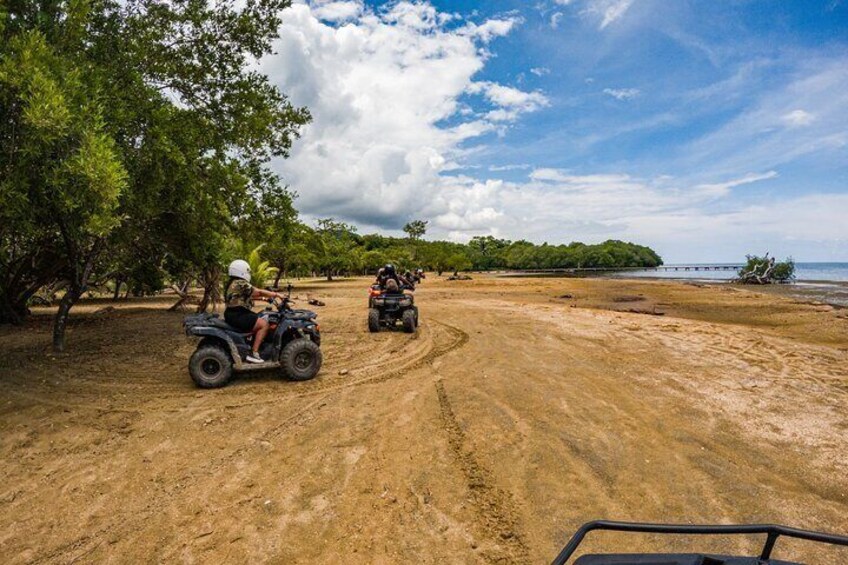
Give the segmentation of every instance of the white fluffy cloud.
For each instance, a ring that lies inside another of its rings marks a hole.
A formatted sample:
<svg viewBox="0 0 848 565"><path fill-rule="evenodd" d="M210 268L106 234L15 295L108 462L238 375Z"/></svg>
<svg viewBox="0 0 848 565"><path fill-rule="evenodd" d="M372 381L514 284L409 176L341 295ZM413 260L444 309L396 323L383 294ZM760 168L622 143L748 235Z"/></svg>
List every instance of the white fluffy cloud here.
<svg viewBox="0 0 848 565"><path fill-rule="evenodd" d="M309 216L336 215L368 226L397 227L414 215L436 215L450 213L450 199L463 196L448 193L441 173L456 167L456 161L464 153L463 143L501 128L524 113L535 111L548 103L541 92L526 92L503 84L473 80L487 60L486 45L494 38L508 33L519 20L512 18L489 19L480 23L454 21L459 17L439 12L429 4L399 2L377 12L358 2L297 3L285 12L276 56L263 61L263 69L297 104L309 107L314 120L304 131L288 159L274 164L299 195L298 206ZM471 96L479 110L473 110L462 99ZM468 213L469 222L480 215Z"/></svg>
<svg viewBox="0 0 848 565"><path fill-rule="evenodd" d="M346 0L344 1L324 1L314 3L313 12L317 18L327 21L336 22L340 22L353 19L362 14L363 6L360 1Z"/></svg>

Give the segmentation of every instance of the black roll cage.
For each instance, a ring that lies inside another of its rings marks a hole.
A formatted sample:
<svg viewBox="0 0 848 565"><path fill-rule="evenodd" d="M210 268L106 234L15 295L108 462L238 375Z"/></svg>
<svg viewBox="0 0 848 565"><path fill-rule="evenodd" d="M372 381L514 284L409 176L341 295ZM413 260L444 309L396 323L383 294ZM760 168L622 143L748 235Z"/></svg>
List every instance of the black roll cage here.
<svg viewBox="0 0 848 565"><path fill-rule="evenodd" d="M769 560L778 537L782 536L828 544L848 546L848 536L809 531L780 525L768 524L738 525L686 525L639 523L600 520L589 522L580 527L552 563L554 565L564 565L575 552L580 544L588 533L595 530L640 533L715 535L740 535L763 534L767 536L759 557L762 561Z"/></svg>

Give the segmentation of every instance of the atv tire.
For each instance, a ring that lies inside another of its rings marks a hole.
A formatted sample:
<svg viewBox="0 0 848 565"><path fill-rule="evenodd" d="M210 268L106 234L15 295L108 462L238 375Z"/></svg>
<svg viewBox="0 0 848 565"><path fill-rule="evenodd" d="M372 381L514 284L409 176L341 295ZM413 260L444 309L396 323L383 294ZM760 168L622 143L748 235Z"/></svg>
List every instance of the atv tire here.
<svg viewBox="0 0 848 565"><path fill-rule="evenodd" d="M189 372L192 379L199 388L217 388L225 386L229 381L232 375L233 365L229 354L220 347L213 345L206 345L198 348L191 357L189 363Z"/></svg>
<svg viewBox="0 0 848 565"><path fill-rule="evenodd" d="M323 355L320 347L308 338L295 339L285 346L281 354L280 361L285 378L295 381L302 381L309 380L315 377L320 370L323 360Z"/></svg>
<svg viewBox="0 0 848 565"><path fill-rule="evenodd" d="M375 333L380 331L380 313L378 309L374 308L370 308L368 314L368 328L370 333Z"/></svg>
<svg viewBox="0 0 848 565"><path fill-rule="evenodd" d="M402 319L404 331L407 333L414 333L416 329L417 323L415 311L411 309L403 311Z"/></svg>

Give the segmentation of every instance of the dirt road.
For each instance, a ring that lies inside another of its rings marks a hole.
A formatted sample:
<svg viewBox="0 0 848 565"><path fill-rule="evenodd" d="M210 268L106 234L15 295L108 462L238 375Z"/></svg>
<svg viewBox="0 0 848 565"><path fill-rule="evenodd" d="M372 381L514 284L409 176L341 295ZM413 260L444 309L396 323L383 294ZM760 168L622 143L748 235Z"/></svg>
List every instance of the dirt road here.
<svg viewBox="0 0 848 565"><path fill-rule="evenodd" d="M107 302L81 305L68 335L70 352L59 358L48 356L49 317L38 314L24 332L0 328L0 555L6 563L132 562L423 563L543 563L552 559L578 524L596 518L684 522L773 522L848 533L848 317L844 311L731 289L656 282L479 278L466 283L428 279L416 292L423 322L418 334L366 333L365 280L312 284L307 290L328 303L319 309L326 363L317 380L301 383L282 382L274 372L240 379L225 389L204 392L193 387L185 367L194 345L181 335L181 315L166 312L166 298L125 302L110 314L90 314ZM804 556L810 564L848 562L848 552L824 553L804 543L778 546L778 556ZM751 542L701 542L701 549L752 549ZM668 548L670 541L638 537L632 549ZM600 550L615 537L598 535L591 543Z"/></svg>

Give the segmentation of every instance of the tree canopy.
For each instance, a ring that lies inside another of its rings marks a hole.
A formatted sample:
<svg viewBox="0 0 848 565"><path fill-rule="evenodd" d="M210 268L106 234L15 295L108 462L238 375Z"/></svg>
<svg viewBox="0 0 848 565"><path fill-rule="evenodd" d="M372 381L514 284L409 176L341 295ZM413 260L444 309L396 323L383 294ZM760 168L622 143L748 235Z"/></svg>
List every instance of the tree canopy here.
<svg viewBox="0 0 848 565"><path fill-rule="evenodd" d="M276 224L294 216L291 197L266 165L272 156L285 157L300 127L310 119L307 110L294 107L252 64L269 51L288 0L248 0L243 3L184 0L47 0L40 2L9 2L0 13L0 117L0 197L4 204L0 218L0 321L21 321L29 298L44 285L57 284L65 290L54 327L54 348L63 349L64 322L71 307L89 287L103 277L120 279L137 288L157 285L157 271L165 270L172 276L198 276L216 285L224 238L270 208L261 204L272 200Z"/></svg>

